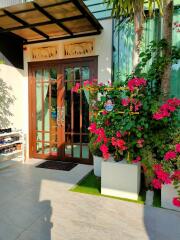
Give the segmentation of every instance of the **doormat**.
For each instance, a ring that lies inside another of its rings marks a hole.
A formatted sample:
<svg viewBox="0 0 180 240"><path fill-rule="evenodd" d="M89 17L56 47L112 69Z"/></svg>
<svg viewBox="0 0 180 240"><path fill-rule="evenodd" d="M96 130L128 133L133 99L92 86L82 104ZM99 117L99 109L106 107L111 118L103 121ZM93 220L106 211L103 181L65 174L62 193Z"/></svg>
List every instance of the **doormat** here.
<svg viewBox="0 0 180 240"><path fill-rule="evenodd" d="M39 165L35 167L39 168L43 168L56 170L69 171L74 168L74 167L78 165L77 163L69 162L55 161L51 160L53 161L47 161L43 163L42 163Z"/></svg>

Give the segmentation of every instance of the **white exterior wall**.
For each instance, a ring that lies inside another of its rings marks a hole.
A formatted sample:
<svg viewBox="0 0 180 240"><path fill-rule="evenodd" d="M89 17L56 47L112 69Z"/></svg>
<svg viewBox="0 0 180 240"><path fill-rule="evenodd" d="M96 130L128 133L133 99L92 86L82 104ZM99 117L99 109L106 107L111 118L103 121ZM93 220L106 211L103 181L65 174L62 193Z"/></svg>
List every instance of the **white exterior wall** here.
<svg viewBox="0 0 180 240"><path fill-rule="evenodd" d="M23 88L23 94L22 98L23 110L23 121L22 128L24 132L27 136L27 158L29 154L28 152L29 148L28 142L29 136L28 138L29 132L28 101L28 64L31 60L31 49L34 47L41 46L45 46L58 45L59 49L59 55L58 59L63 59L63 51L61 51L63 44L67 42L78 41L84 39L94 39L95 41L95 56L98 56L98 82L102 82L106 83L106 82L111 80L111 75L112 53L112 19L107 19L109 20L104 20L100 21L100 22L104 29L100 35L87 37L68 40L60 41L55 41L51 42L34 44L25 46L24 55L24 80L22 88Z"/></svg>
<svg viewBox="0 0 180 240"><path fill-rule="evenodd" d="M5 128L9 127L18 129L22 129L23 121L23 114L24 116L23 109L23 84L24 76L23 78L24 71L20 69L18 69L10 65L0 64L0 92L1 104L5 104L5 108L3 111L1 106L0 109L1 113L0 124L0 128ZM8 103L11 98L12 102L13 103ZM9 116L8 112L12 114L12 116Z"/></svg>

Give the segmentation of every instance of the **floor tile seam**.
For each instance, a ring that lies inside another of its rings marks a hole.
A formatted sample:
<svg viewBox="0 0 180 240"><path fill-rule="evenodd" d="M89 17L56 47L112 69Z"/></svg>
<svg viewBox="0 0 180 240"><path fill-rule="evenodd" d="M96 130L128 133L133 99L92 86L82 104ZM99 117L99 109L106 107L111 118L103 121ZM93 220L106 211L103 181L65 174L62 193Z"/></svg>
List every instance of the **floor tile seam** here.
<svg viewBox="0 0 180 240"><path fill-rule="evenodd" d="M30 229L32 225L42 217L45 213L45 212L49 210L49 208L45 210L40 214L38 216L34 221L25 228L23 230L17 237L15 240L18 240L24 232L25 232L29 229Z"/></svg>

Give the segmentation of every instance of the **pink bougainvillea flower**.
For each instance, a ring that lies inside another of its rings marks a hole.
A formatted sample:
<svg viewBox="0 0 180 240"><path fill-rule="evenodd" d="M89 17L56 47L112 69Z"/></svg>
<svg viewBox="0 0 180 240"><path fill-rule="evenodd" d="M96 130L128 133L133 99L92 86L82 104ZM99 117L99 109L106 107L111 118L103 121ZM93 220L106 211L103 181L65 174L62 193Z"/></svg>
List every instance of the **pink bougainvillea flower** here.
<svg viewBox="0 0 180 240"><path fill-rule="evenodd" d="M144 139L141 139L137 140L138 147L141 148L143 147Z"/></svg>
<svg viewBox="0 0 180 240"><path fill-rule="evenodd" d="M139 110L142 105L142 103L138 100L134 98L133 97L132 102L134 106L134 110L136 111L140 111Z"/></svg>
<svg viewBox="0 0 180 240"><path fill-rule="evenodd" d="M103 152L108 152L108 147L104 144L100 146L100 150Z"/></svg>
<svg viewBox="0 0 180 240"><path fill-rule="evenodd" d="M112 137L111 142L111 143L113 146L117 146L116 138L114 137Z"/></svg>
<svg viewBox="0 0 180 240"><path fill-rule="evenodd" d="M109 113L105 110L103 110L102 114L105 115Z"/></svg>
<svg viewBox="0 0 180 240"><path fill-rule="evenodd" d="M117 139L114 137L112 137L111 140L112 145L119 148L121 152L122 151L123 151L127 149L127 146L125 146L126 142L122 139Z"/></svg>
<svg viewBox="0 0 180 240"><path fill-rule="evenodd" d="M132 78L134 79L130 79L128 82L128 87L131 92L133 92L135 88L135 87L146 86L147 83L145 79L141 78Z"/></svg>
<svg viewBox="0 0 180 240"><path fill-rule="evenodd" d="M163 170L162 165L160 164L155 164L153 167L153 168L158 180L159 180L163 183L166 184L170 184L172 181L169 173Z"/></svg>
<svg viewBox="0 0 180 240"><path fill-rule="evenodd" d="M93 83L97 83L98 82L97 78L93 78L92 81Z"/></svg>
<svg viewBox="0 0 180 240"><path fill-rule="evenodd" d="M92 133L96 133L97 129L97 127L96 123L91 123L89 127L88 126L88 130Z"/></svg>
<svg viewBox="0 0 180 240"><path fill-rule="evenodd" d="M180 207L180 198L178 197L174 197L173 200L173 205L177 207Z"/></svg>
<svg viewBox="0 0 180 240"><path fill-rule="evenodd" d="M120 131L117 131L116 133L116 137L121 138L122 135L121 135Z"/></svg>
<svg viewBox="0 0 180 240"><path fill-rule="evenodd" d="M142 105L140 101L138 101L135 105L135 112L138 111L139 111L139 110Z"/></svg>
<svg viewBox="0 0 180 240"><path fill-rule="evenodd" d="M112 83L109 79L108 81L108 85L111 86L112 86Z"/></svg>
<svg viewBox="0 0 180 240"><path fill-rule="evenodd" d="M160 120L166 117L169 117L170 115L170 113L168 111L164 110L165 111L160 111L154 114L153 115L153 119L158 120Z"/></svg>
<svg viewBox="0 0 180 240"><path fill-rule="evenodd" d="M126 150L128 148L124 145L126 144L124 140L120 139L118 139L117 142L117 147L122 151Z"/></svg>
<svg viewBox="0 0 180 240"><path fill-rule="evenodd" d="M176 109L176 108L180 106L180 99L174 98L170 99L168 99L159 109L156 113L153 114L153 118L156 120L160 120L166 117L169 117L173 111L174 112Z"/></svg>
<svg viewBox="0 0 180 240"><path fill-rule="evenodd" d="M173 105L169 105L168 103L164 103L160 108L160 109L163 113L163 111L167 112L166 111L174 112L176 109L177 108Z"/></svg>
<svg viewBox="0 0 180 240"><path fill-rule="evenodd" d="M180 106L180 99L174 98L170 99L168 99L167 102L169 105L177 107Z"/></svg>
<svg viewBox="0 0 180 240"><path fill-rule="evenodd" d="M154 163L153 168L155 172L161 170L162 170L162 165L160 164L155 164Z"/></svg>
<svg viewBox="0 0 180 240"><path fill-rule="evenodd" d="M121 100L121 104L124 106L128 106L130 102L130 99L128 98L124 98Z"/></svg>
<svg viewBox="0 0 180 240"><path fill-rule="evenodd" d="M180 153L180 144L176 144L175 149L176 153Z"/></svg>
<svg viewBox="0 0 180 240"><path fill-rule="evenodd" d="M92 85L94 83L92 81L86 80L86 82L85 80L83 84L84 86L84 87L88 85Z"/></svg>
<svg viewBox="0 0 180 240"><path fill-rule="evenodd" d="M108 140L108 138L106 136L104 128L99 128L95 130L95 134L98 136L96 140L96 143L104 142L104 144L107 144Z"/></svg>
<svg viewBox="0 0 180 240"><path fill-rule="evenodd" d="M141 157L139 156L137 156L136 159L132 160L133 163L136 163L141 161Z"/></svg>
<svg viewBox="0 0 180 240"><path fill-rule="evenodd" d="M104 84L105 83L101 82L97 85L101 87L102 86L104 86Z"/></svg>
<svg viewBox="0 0 180 240"><path fill-rule="evenodd" d="M171 179L173 180L177 180L180 181L180 170L175 170L173 174L172 175Z"/></svg>
<svg viewBox="0 0 180 240"><path fill-rule="evenodd" d="M103 139L106 135L105 136L105 132L104 128L98 128L95 133L99 136L97 137L101 137Z"/></svg>
<svg viewBox="0 0 180 240"><path fill-rule="evenodd" d="M100 149L103 155L104 160L105 159L108 159L110 156L109 152L107 151L109 151L108 147L104 144L100 146Z"/></svg>
<svg viewBox="0 0 180 240"><path fill-rule="evenodd" d="M158 120L160 120L164 118L162 114L158 112L154 114L153 115L153 119Z"/></svg>
<svg viewBox="0 0 180 240"><path fill-rule="evenodd" d="M76 83L76 85L72 87L71 92L79 93L78 92L78 91L80 88L80 83Z"/></svg>
<svg viewBox="0 0 180 240"><path fill-rule="evenodd" d="M176 157L176 152L172 151L168 151L164 156L164 159L167 161L172 160L170 159L175 159Z"/></svg>
<svg viewBox="0 0 180 240"><path fill-rule="evenodd" d="M152 180L152 186L156 189L161 189L161 182L157 179L156 178Z"/></svg>

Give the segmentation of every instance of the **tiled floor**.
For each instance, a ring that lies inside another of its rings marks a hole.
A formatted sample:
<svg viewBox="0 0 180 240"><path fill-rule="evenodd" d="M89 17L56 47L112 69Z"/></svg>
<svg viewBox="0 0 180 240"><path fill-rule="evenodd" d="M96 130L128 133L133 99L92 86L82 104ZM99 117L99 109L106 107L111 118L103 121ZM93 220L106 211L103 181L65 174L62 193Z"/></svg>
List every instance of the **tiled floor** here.
<svg viewBox="0 0 180 240"><path fill-rule="evenodd" d="M5 169L0 171L0 240L144 240L148 239L153 240L180 240L180 213L163 209L159 209L113 199L82 194L68 191L72 186L91 170L92 166L79 165L69 172L42 169L33 167L35 161L31 161L31 164L19 165L15 167Z"/></svg>

